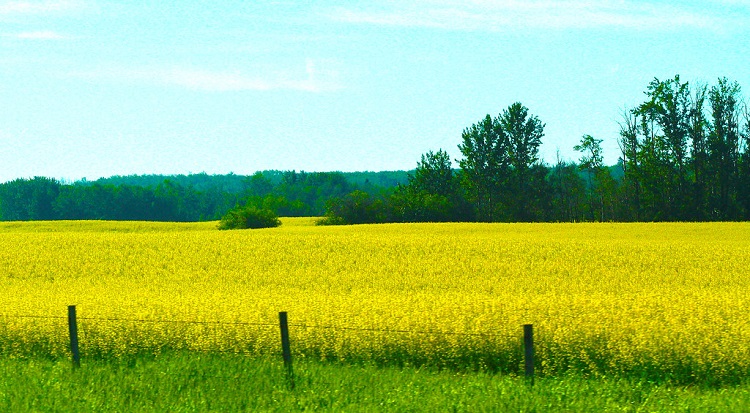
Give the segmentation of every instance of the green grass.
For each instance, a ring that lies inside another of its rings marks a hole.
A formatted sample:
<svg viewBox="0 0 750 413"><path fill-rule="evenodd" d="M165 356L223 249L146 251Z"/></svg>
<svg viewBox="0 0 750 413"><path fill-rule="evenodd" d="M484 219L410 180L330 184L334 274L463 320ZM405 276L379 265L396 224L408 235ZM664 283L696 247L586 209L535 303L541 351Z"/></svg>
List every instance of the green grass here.
<svg viewBox="0 0 750 413"><path fill-rule="evenodd" d="M522 411L526 412L569 411L707 411L746 411L750 403L750 383L722 388L683 387L621 379L586 379L580 376L537 379L533 386L520 377L479 373L461 373L409 368L390 368L297 360L295 365L296 389L289 389L281 361L240 356L176 352L153 356L137 356L106 360L83 360L81 368L73 370L69 360L32 357L22 359L0 358L0 412L48 411L59 412L115 411L119 412L274 411L320 410L325 411Z"/></svg>

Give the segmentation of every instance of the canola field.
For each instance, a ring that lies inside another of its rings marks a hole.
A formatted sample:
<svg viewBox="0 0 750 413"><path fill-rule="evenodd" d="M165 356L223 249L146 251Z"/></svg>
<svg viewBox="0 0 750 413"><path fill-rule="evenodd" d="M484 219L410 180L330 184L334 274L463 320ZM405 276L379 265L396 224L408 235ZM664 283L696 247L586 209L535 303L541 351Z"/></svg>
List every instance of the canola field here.
<svg viewBox="0 0 750 413"><path fill-rule="evenodd" d="M534 324L538 373L545 375L567 374L664 379L690 383L724 383L744 381L750 376L750 223L528 224L404 224L316 227L311 219L284 219L281 228L218 232L215 223L69 222L0 223L0 357L22 357L39 353L61 358L68 355L67 305L77 305L82 357L111 357L142 352L156 353L172 349L266 355L280 353L278 311L288 311L293 354L297 358L494 371L516 375L522 370L522 324Z"/></svg>

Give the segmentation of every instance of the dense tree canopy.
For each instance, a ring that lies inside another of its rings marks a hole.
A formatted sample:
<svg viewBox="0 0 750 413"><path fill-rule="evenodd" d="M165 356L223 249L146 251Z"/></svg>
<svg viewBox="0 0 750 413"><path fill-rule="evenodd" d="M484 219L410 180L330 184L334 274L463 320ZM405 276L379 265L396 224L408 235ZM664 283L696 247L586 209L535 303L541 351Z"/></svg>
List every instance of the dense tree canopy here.
<svg viewBox="0 0 750 413"><path fill-rule="evenodd" d="M351 175L337 172L321 173L266 171L251 176L206 174L167 176L158 175L113 177L92 182L84 181L67 184L49 178L17 179L0 185L0 220L44 220L67 219L181 221L218 220L237 205L272 211L280 216L323 216L328 200L342 197L357 189L374 196L390 189L369 182L407 182L407 172L356 173Z"/></svg>

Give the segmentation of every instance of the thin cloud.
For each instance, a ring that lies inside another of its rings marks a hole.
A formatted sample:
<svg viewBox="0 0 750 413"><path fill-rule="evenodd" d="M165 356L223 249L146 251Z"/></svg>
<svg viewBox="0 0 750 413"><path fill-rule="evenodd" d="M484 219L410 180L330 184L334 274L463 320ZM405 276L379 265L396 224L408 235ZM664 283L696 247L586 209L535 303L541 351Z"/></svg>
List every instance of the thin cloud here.
<svg viewBox="0 0 750 413"><path fill-rule="evenodd" d="M367 8L338 8L329 13L329 18L343 22L416 27L427 27L454 30L475 30L496 31L519 28L581 29L592 28L624 28L648 30L666 30L684 28L694 28L722 30L727 22L726 18L675 3L671 4L638 2L625 0L585 1L560 1L538 0L525 1L511 0L500 1L480 0L455 1L445 0L424 0L405 3L392 3L379 9Z"/></svg>
<svg viewBox="0 0 750 413"><path fill-rule="evenodd" d="M181 87L193 90L216 92L243 91L294 90L310 92L321 92L334 91L341 88L336 78L337 72L333 71L323 72L316 69L316 64L309 59L306 66L306 77L294 78L280 74L268 77L252 76L237 71L233 72L212 71L190 68L121 68L109 68L86 72L71 74L76 77L131 82L147 83Z"/></svg>

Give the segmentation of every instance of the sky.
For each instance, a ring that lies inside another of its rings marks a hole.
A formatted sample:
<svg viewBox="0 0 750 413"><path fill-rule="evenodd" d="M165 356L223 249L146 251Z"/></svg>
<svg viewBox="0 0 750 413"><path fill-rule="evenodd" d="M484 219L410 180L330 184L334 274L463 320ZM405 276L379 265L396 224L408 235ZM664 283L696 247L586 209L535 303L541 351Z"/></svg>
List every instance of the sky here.
<svg viewBox="0 0 750 413"><path fill-rule="evenodd" d="M663 80L679 75L684 82L713 85L720 76L737 81L750 97L750 0L672 1L600 0L549 0L267 1L196 1L0 0L0 182L42 175L67 181L133 174L251 174L260 170L349 171L413 170L423 153L444 149L457 161L462 131L489 114L494 117L515 102L521 102L546 125L540 157L551 164L557 158L574 161L581 155L572 149L586 133L603 140L605 163L614 164L619 155L617 140L622 112L644 101L647 84L656 77Z"/></svg>

